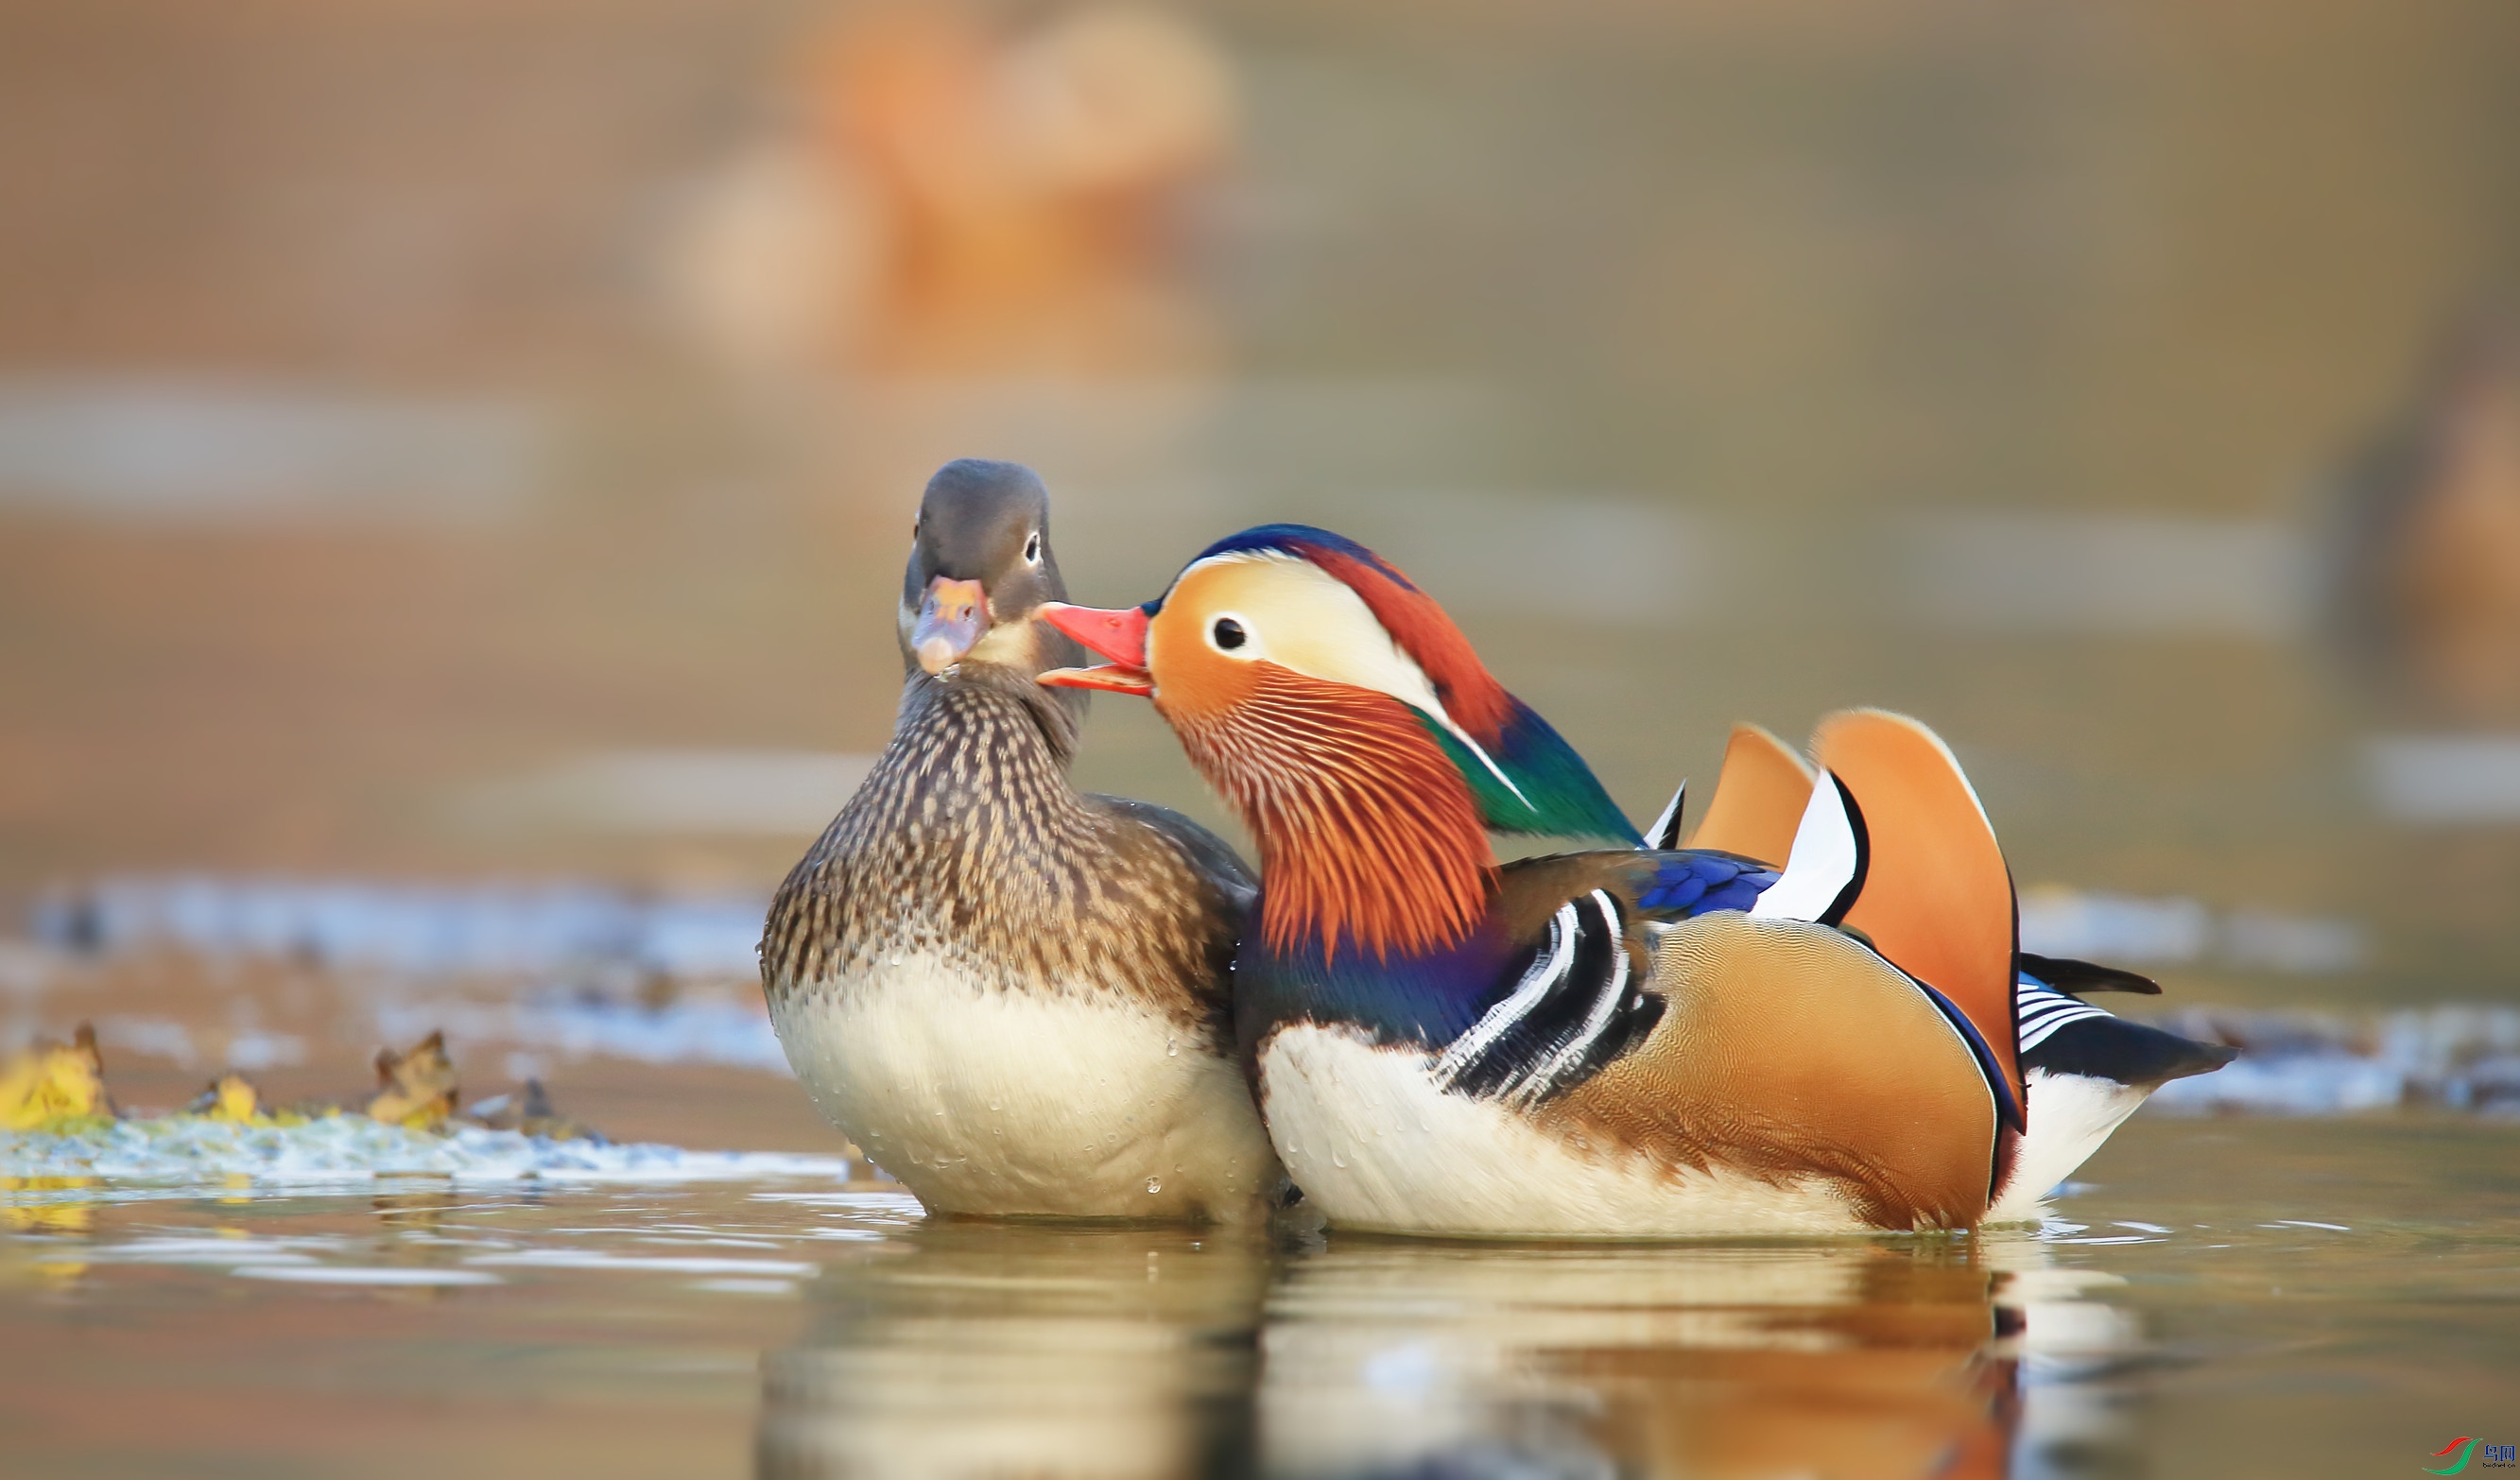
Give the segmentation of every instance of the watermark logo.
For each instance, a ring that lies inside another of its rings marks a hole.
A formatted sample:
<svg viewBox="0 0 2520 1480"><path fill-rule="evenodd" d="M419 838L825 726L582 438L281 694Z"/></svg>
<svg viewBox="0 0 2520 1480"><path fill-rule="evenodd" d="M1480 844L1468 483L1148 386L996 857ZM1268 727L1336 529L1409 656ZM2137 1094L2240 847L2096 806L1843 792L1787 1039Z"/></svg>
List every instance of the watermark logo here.
<svg viewBox="0 0 2520 1480"><path fill-rule="evenodd" d="M2476 1437L2460 1436L2429 1457L2437 1460L2449 1460L2442 1467L2426 1467L2425 1473L2445 1476L2459 1475L2467 1469L2472 1459L2482 1459L2479 1468L2510 1468L2520 1464L2520 1444L2484 1444Z"/></svg>

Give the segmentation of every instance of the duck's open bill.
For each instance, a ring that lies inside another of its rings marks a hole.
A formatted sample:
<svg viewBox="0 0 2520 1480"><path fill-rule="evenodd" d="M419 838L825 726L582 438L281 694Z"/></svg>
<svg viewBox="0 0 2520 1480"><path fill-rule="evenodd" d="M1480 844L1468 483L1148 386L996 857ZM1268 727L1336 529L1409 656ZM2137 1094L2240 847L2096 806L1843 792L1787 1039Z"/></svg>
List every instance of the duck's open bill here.
<svg viewBox="0 0 2520 1480"><path fill-rule="evenodd" d="M1147 639L1149 617L1143 607L1104 609L1053 602L1038 605L1034 615L1097 653L1113 661L1108 665L1044 671L1036 679L1043 686L1088 689L1149 695L1154 688L1147 666Z"/></svg>

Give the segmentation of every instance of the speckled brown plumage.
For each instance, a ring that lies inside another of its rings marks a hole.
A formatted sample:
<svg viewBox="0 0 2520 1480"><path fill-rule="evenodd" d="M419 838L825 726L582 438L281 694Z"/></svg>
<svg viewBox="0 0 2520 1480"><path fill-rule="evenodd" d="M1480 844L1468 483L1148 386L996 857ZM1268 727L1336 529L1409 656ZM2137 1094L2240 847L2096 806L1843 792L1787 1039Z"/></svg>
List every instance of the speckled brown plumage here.
<svg viewBox="0 0 2520 1480"><path fill-rule="evenodd" d="M868 779L776 894L763 943L763 981L774 1002L885 958L922 949L944 955L973 978L1005 991L1123 994L1196 1034L1216 1053L1229 1043L1228 967L1252 884L1223 845L1161 807L1077 791L1066 777L1077 726L1069 707L1013 669L972 663L939 678L914 672L905 685L895 735Z"/></svg>
<svg viewBox="0 0 2520 1480"><path fill-rule="evenodd" d="M1077 792L1067 775L1084 709L1083 695L1040 688L1035 676L1078 657L1073 643L1031 618L1064 591L1050 542L1048 493L1028 469L966 460L941 469L923 495L897 610L905 676L892 740L865 782L779 891L766 924L761 963L771 1020L801 1085L825 1116L934 1211L967 1215L1243 1220L1263 1216L1283 1177L1231 1046L1230 963L1256 887L1233 849L1186 819L1153 805Z"/></svg>

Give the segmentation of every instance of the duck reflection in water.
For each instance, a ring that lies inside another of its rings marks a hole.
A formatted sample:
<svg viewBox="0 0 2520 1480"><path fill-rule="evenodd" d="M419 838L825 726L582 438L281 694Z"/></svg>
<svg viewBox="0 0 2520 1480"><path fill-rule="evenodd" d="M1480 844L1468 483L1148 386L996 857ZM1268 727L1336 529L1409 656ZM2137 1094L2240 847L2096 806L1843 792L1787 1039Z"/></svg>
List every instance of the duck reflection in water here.
<svg viewBox="0 0 2520 1480"><path fill-rule="evenodd" d="M1297 1251L1178 1230L1060 1230L930 1222L901 1242L872 1243L814 1286L818 1317L806 1342L766 1360L761 1466L767 1475L1409 1477L1418 1480L1642 1476L1987 1476L2082 1470L2119 1443L2104 1392L2088 1381L2125 1360L2133 1326L2030 1236L1642 1247L1413 1242L1339 1235Z"/></svg>
<svg viewBox="0 0 2520 1480"><path fill-rule="evenodd" d="M1999 1273L1962 1243L1726 1246L1647 1249L1396 1245L1347 1241L1290 1269L1271 1299L1261 1414L1274 1475L1542 1476L2002 1475L2017 1414L2014 1360L2000 1343Z"/></svg>
<svg viewBox="0 0 2520 1480"><path fill-rule="evenodd" d="M1266 1242L1217 1231L1148 1227L1062 1228L930 1219L902 1237L858 1245L855 1258L832 1259L809 1293L814 1323L800 1345L766 1356L758 1467L763 1475L935 1480L1011 1476L1143 1480L1254 1473L1251 1412L1256 1376L1254 1342L1270 1267Z"/></svg>

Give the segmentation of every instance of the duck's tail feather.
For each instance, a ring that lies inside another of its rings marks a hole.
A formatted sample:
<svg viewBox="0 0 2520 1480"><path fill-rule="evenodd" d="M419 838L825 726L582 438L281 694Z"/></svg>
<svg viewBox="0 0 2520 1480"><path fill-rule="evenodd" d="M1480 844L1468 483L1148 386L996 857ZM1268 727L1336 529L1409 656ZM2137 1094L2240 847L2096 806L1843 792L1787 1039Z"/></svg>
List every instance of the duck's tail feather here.
<svg viewBox="0 0 2520 1480"><path fill-rule="evenodd" d="M2023 1070L2102 1079L2148 1094L2168 1081L2213 1071L2233 1060L2239 1051L2228 1046L2204 1043L2144 1024L2129 1021L2058 992L2025 982L2019 987L2021 1029L2019 1048Z"/></svg>
<svg viewBox="0 0 2520 1480"><path fill-rule="evenodd" d="M2020 1051L2030 1100L2029 1131L2022 1140L2013 1168L1987 1217L1991 1223L2037 1220L2045 1196L2072 1175L2162 1082L2221 1068L2238 1052L2120 1018L2026 976L2017 986L2021 1026Z"/></svg>
<svg viewBox="0 0 2520 1480"><path fill-rule="evenodd" d="M2024 951L2016 955L2020 971L2060 992L2077 995L2089 992L2112 991L2158 996L2162 990L2158 982L2139 973L2074 959L2041 956Z"/></svg>
<svg viewBox="0 0 2520 1480"><path fill-rule="evenodd" d="M1704 816L1688 846L1724 851L1780 868L1786 862L1815 781L1812 769L1772 734L1756 725L1740 724L1732 728L1715 789Z"/></svg>

